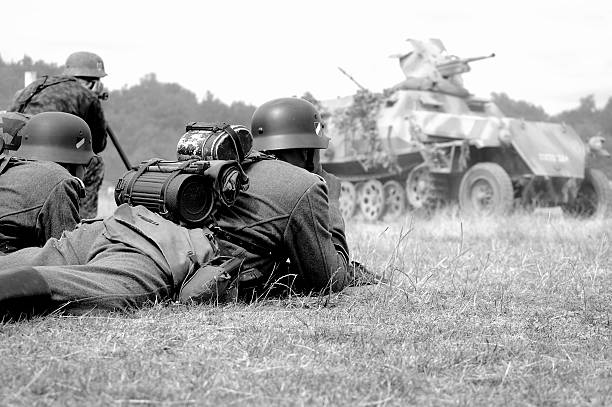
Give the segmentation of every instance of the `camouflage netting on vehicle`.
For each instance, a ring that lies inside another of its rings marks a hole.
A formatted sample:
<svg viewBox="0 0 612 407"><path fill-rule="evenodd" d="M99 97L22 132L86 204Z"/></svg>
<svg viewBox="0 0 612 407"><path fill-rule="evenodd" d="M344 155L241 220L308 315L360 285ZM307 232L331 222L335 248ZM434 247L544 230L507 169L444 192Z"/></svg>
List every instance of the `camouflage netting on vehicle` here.
<svg viewBox="0 0 612 407"><path fill-rule="evenodd" d="M385 95L371 92L367 90L359 90L354 97L351 105L332 115L333 125L337 132L345 141L349 147L349 154L354 156L357 161L361 164L366 172L372 168L381 167L393 172L400 172L396 157L383 143L383 138L379 137L377 126L377 120Z"/></svg>

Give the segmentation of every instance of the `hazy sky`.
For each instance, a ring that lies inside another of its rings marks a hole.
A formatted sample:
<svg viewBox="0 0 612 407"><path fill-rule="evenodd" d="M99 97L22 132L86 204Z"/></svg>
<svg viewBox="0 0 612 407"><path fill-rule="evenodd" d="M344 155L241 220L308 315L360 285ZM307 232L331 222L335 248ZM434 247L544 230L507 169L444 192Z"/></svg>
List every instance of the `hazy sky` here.
<svg viewBox="0 0 612 407"><path fill-rule="evenodd" d="M70 52L84 50L96 52L104 59L108 75L103 82L112 89L135 84L147 73L155 72L160 81L178 83L202 97L208 90L226 103L239 100L257 105L275 97L300 95L308 91L321 100L353 93L357 88L336 69L341 66L363 85L377 92L404 79L397 61L388 56L408 49L406 38L441 38L449 53L465 57L496 53L496 58L472 64L472 71L464 76L465 86L478 96L487 97L492 92L505 92L515 99L526 100L543 107L551 114L576 107L580 97L593 93L600 108L612 95L612 2L603 0L559 1L518 0L496 1L462 0L332 1L309 0L301 1L248 0L194 1L179 0L159 2L150 1L110 0L95 2L65 0L8 2L2 4L0 55L5 61L18 60L25 55L62 65Z"/></svg>

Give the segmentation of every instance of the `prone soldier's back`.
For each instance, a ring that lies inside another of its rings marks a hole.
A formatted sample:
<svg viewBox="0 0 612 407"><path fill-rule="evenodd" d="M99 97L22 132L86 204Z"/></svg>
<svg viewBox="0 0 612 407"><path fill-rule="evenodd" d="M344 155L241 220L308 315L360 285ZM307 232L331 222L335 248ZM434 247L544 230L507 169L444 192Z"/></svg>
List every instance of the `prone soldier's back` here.
<svg viewBox="0 0 612 407"><path fill-rule="evenodd" d="M64 230L72 230L80 220L79 213L79 198L83 191L80 181L69 174L66 170L56 163L40 161L12 160L0 177L0 252L11 252L25 247L36 246L41 246L51 237L59 238Z"/></svg>
<svg viewBox="0 0 612 407"><path fill-rule="evenodd" d="M328 190L325 182L321 177L306 170L279 160L263 160L248 166L246 170L250 185L248 190L240 194L235 204L229 208L220 208L216 215L217 225L229 235L219 237L229 252L244 248L248 252L243 269L256 269L267 277L277 263L289 259L301 277L306 278L308 287L318 290L324 288L337 270L342 268L345 261L336 249L330 232L332 228L329 213ZM341 251L348 253L346 242L342 241Z"/></svg>

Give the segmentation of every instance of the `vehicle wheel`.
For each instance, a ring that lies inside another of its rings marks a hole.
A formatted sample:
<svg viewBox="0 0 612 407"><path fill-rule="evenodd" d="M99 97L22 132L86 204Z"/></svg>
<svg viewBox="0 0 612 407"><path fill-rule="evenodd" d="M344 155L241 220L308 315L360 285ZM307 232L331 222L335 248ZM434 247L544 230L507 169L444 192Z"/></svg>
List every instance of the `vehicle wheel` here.
<svg viewBox="0 0 612 407"><path fill-rule="evenodd" d="M476 164L467 171L462 178L459 189L459 201L461 209L466 213L481 214L485 215L492 214L504 214L510 211L513 203L513 198L514 194L511 179L505 170L499 165L495 163L486 162Z"/></svg>
<svg viewBox="0 0 612 407"><path fill-rule="evenodd" d="M406 203L405 191L401 184L393 179L384 183L383 187L385 200L385 211L384 216L386 220L394 221L401 217L405 211Z"/></svg>
<svg viewBox="0 0 612 407"><path fill-rule="evenodd" d="M346 181L342 181L341 184L340 197L339 199L340 211L345 221L349 219L353 216L357 204L356 200L357 198L356 189L353 183Z"/></svg>
<svg viewBox="0 0 612 407"><path fill-rule="evenodd" d="M377 180L369 180L363 184L359 190L359 204L364 217L368 221L374 221L380 219L384 210L384 191L383 184Z"/></svg>
<svg viewBox="0 0 612 407"><path fill-rule="evenodd" d="M587 168L585 171L585 177L578 191L576 199L570 204L561 206L565 212L573 216L588 217L594 217L601 218L611 213L612 193L612 188L608 179L602 171L597 169Z"/></svg>
<svg viewBox="0 0 612 407"><path fill-rule="evenodd" d="M434 181L428 165L424 163L414 167L409 173L406 182L406 196L408 204L414 209L418 209L426 207L434 200L435 200Z"/></svg>

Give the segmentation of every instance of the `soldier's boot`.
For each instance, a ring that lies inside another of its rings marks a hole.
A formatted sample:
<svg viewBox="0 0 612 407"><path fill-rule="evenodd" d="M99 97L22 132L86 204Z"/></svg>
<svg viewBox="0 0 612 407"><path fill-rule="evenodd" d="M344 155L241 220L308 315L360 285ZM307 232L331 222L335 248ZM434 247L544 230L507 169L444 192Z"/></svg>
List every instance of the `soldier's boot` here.
<svg viewBox="0 0 612 407"><path fill-rule="evenodd" d="M0 320L5 320L12 319L16 320L42 314L49 310L52 304L50 289L46 281L38 271L30 267L20 267L0 271Z"/></svg>

